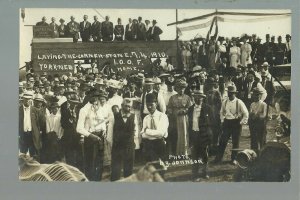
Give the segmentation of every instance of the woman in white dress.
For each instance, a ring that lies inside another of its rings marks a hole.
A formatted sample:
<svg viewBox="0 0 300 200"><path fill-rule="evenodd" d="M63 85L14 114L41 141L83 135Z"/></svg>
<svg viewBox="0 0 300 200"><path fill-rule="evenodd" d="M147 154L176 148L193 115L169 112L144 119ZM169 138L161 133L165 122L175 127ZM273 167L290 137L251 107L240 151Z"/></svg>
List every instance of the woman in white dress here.
<svg viewBox="0 0 300 200"><path fill-rule="evenodd" d="M250 44L248 43L247 42L248 37L247 39L246 35L243 39L243 44L241 46L241 64L243 67L247 67L248 64L252 64L251 56L252 48Z"/></svg>
<svg viewBox="0 0 300 200"><path fill-rule="evenodd" d="M236 39L233 39L232 41L232 45L233 45L230 49L229 53L230 61L230 67L232 67L237 68L240 63L240 57L241 53L240 48L236 46Z"/></svg>

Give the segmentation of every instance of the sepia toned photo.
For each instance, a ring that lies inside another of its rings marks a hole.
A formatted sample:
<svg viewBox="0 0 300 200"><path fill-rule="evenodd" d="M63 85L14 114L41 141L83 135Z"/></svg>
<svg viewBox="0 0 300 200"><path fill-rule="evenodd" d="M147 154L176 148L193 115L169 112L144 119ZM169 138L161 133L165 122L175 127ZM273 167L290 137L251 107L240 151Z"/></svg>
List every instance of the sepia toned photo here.
<svg viewBox="0 0 300 200"><path fill-rule="evenodd" d="M290 138L291 116L291 10L217 9L129 9L75 8L21 8L19 14L19 34L20 38L19 53L19 132L17 141L19 145L19 181L131 182L289 182L291 178L291 143Z"/></svg>

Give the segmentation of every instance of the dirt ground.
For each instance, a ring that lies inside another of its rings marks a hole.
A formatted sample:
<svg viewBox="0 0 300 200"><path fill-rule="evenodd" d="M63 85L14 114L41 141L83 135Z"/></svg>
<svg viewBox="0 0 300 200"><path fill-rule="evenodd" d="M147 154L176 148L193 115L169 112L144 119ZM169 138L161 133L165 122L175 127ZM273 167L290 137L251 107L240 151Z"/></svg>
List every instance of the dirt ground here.
<svg viewBox="0 0 300 200"><path fill-rule="evenodd" d="M209 180L204 179L200 179L200 182L233 182L233 174L235 170L236 166L230 164L231 147L232 147L231 141L230 139L223 158L223 162L219 164L209 164L208 171L210 178ZM166 182L192 182L191 173L191 165L185 165L183 166L170 166L167 170L164 178ZM250 148L250 139L249 134L250 136L248 125L244 125L242 131L240 142L240 149L245 149ZM276 120L273 119L268 121L267 126L267 141L274 140L275 136L274 131L276 123ZM103 181L109 181L110 175L109 168L106 168L103 175ZM143 166L142 163L136 163L134 168L134 172L136 172ZM214 158L214 156L210 156L209 161L210 163Z"/></svg>

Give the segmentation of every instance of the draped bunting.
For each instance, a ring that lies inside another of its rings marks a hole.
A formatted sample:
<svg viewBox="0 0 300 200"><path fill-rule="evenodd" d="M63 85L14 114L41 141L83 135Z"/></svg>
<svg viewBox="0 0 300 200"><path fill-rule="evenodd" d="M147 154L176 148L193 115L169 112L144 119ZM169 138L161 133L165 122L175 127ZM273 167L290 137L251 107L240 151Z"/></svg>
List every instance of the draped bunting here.
<svg viewBox="0 0 300 200"><path fill-rule="evenodd" d="M201 24L188 26L184 27L178 27L178 31L182 34L181 32L194 30L206 28L210 26L214 21L216 18L218 22L231 22L248 23L252 23L264 21L269 21L281 19L290 17L290 15L288 14L282 14L280 15L269 15L265 17L254 18L250 19L234 19L226 18L218 16L207 22Z"/></svg>

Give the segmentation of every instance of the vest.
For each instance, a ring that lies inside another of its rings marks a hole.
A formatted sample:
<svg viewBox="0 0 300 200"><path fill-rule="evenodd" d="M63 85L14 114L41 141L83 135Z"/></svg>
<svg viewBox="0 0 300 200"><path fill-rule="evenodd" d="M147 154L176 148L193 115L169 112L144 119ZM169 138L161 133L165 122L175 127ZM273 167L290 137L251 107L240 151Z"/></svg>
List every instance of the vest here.
<svg viewBox="0 0 300 200"><path fill-rule="evenodd" d="M113 129L113 148L119 148L134 147L134 120L135 116L136 115L132 114L127 118L126 124L123 120L121 113L119 112L114 115L115 121Z"/></svg>

